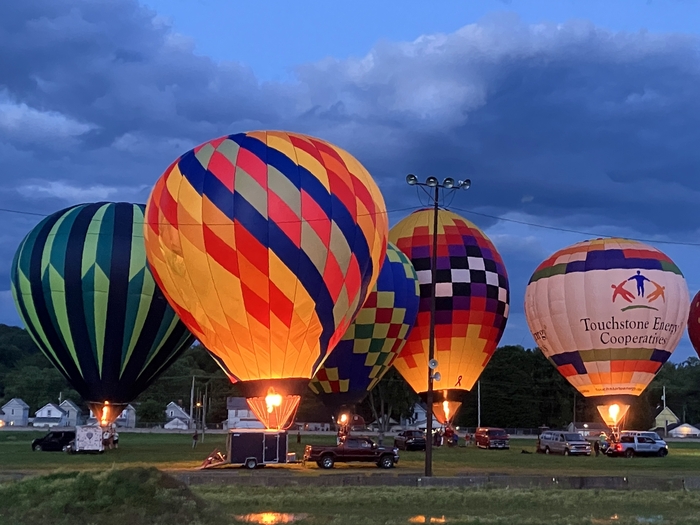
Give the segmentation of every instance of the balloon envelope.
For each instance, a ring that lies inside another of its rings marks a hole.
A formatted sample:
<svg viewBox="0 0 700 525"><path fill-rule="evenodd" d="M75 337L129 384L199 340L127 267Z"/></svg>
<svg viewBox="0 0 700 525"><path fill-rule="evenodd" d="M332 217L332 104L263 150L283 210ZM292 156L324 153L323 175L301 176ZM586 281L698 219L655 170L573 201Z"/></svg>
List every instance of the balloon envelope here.
<svg viewBox="0 0 700 525"><path fill-rule="evenodd" d="M76 206L57 212L40 222L20 244L12 265L12 289L17 309L34 342L86 401L100 404L106 401L118 405L132 401L193 342L193 338L160 292L147 266L143 236L144 206L126 203L97 203Z"/></svg>
<svg viewBox="0 0 700 525"><path fill-rule="evenodd" d="M266 396L274 383L285 379L282 394L305 390L308 382L349 326L375 282L386 250L387 222L384 201L373 179L356 159L343 150L321 140L299 134L261 131L226 136L205 143L179 157L157 182L148 202L145 235L149 261L163 292L188 327L207 348L234 382L241 381L246 396Z"/></svg>
<svg viewBox="0 0 700 525"><path fill-rule="evenodd" d="M690 340L696 352L700 355L700 292L698 292L693 299L690 306L690 310L688 320L688 332Z"/></svg>
<svg viewBox="0 0 700 525"><path fill-rule="evenodd" d="M441 379L435 386L437 393L453 390L470 390L493 354L505 328L509 309L509 287L507 273L500 255L486 235L476 226L460 216L445 210L439 210L438 235L436 301L435 354ZM420 282L420 305L416 324L394 366L418 394L427 391L428 352L430 339L431 263L433 220L433 209L416 211L390 229L390 241L408 256L415 268Z"/></svg>
<svg viewBox="0 0 700 525"><path fill-rule="evenodd" d="M389 242L378 280L353 323L314 377L309 385L313 392L321 395L325 403L332 405L355 404L361 402L369 391L379 382L400 353L416 319L419 302L419 283L410 259Z"/></svg>
<svg viewBox="0 0 700 525"><path fill-rule="evenodd" d="M539 266L530 279L525 296L525 311L528 324L538 346L565 378L585 396L639 395L670 356L681 338L688 315L689 301L686 283L678 267L661 251L637 241L609 238L585 241L556 252Z"/></svg>

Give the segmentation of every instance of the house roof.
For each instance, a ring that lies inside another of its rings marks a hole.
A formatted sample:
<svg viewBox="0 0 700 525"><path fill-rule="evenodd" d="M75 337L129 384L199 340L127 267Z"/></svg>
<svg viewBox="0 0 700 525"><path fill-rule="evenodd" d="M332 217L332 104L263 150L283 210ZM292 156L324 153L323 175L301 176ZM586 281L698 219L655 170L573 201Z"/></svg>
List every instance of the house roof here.
<svg viewBox="0 0 700 525"><path fill-rule="evenodd" d="M669 431L672 430L676 430L680 428L686 428L697 431L700 433L700 429L699 429L693 425L686 423L681 424L673 425L672 429L670 425L669 427Z"/></svg>
<svg viewBox="0 0 700 525"><path fill-rule="evenodd" d="M655 414L655 418L659 417L664 412L668 414L677 420L680 420L676 414L670 409L671 408L667 406L665 407L661 407L656 410Z"/></svg>
<svg viewBox="0 0 700 525"><path fill-rule="evenodd" d="M29 409L29 405L26 404L22 399L18 398L12 398L10 401L5 404L2 408L8 407L8 406L12 405L19 406L24 409Z"/></svg>
<svg viewBox="0 0 700 525"><path fill-rule="evenodd" d="M190 418L189 414L185 411L183 407L174 402L170 402L166 407L166 412L169 410L176 410L178 415L177 414L176 418L190 420Z"/></svg>
<svg viewBox="0 0 700 525"><path fill-rule="evenodd" d="M60 403L59 407L64 407L64 405L69 407L73 409L78 412L81 412L81 409L73 402L69 399L66 399Z"/></svg>
<svg viewBox="0 0 700 525"><path fill-rule="evenodd" d="M227 410L249 410L249 406L245 398L241 397L227 397Z"/></svg>
<svg viewBox="0 0 700 525"><path fill-rule="evenodd" d="M66 413L62 408L57 405L53 403L47 403L47 404L40 408L36 413L46 408L55 409L61 413L65 415L66 415Z"/></svg>

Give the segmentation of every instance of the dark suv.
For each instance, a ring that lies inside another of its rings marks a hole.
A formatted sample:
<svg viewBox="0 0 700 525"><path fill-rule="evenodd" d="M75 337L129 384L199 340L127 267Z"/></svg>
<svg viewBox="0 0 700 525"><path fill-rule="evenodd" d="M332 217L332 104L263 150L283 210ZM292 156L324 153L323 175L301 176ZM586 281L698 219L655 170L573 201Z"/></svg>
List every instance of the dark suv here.
<svg viewBox="0 0 700 525"><path fill-rule="evenodd" d="M475 443L477 447L489 449L509 449L509 436L504 429L499 428L481 427L476 430L475 437Z"/></svg>
<svg viewBox="0 0 700 525"><path fill-rule="evenodd" d="M401 450L425 450L426 444L425 434L419 430L406 430L399 433L394 439L394 446Z"/></svg>
<svg viewBox="0 0 700 525"><path fill-rule="evenodd" d="M75 431L51 431L44 437L33 440L31 445L33 451L64 451L67 446L74 440L76 436Z"/></svg>

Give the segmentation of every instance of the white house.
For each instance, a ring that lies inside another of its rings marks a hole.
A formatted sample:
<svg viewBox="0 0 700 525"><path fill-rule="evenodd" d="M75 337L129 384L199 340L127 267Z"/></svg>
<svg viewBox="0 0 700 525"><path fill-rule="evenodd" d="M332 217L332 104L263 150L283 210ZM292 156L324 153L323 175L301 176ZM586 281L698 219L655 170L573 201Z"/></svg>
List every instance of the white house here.
<svg viewBox="0 0 700 525"><path fill-rule="evenodd" d="M700 437L700 429L690 424L685 423L676 426L672 429L669 430L669 436L676 438Z"/></svg>
<svg viewBox="0 0 700 525"><path fill-rule="evenodd" d="M236 428L264 428L264 425L261 423L250 409L245 398L239 397L228 397L227 402L228 418L224 425L227 429Z"/></svg>
<svg viewBox="0 0 700 525"><path fill-rule="evenodd" d="M170 402L166 407L165 413L167 421L163 428L169 428L186 429L192 427L192 422L188 413L181 406L174 402Z"/></svg>
<svg viewBox="0 0 700 525"><path fill-rule="evenodd" d="M567 427L567 431L580 433L583 437L588 438L592 437L595 438L599 437L602 432L609 433L610 429L604 423L594 422L577 422L575 423L570 423Z"/></svg>
<svg viewBox="0 0 700 525"><path fill-rule="evenodd" d="M136 428L136 410L130 403L120 414L117 418L115 422L116 426L123 428ZM89 417L86 424L97 424L97 421L91 409L90 412Z"/></svg>
<svg viewBox="0 0 700 525"><path fill-rule="evenodd" d="M182 420L176 417L168 421L164 424L163 428L168 429L172 429L185 430L190 428L188 422Z"/></svg>
<svg viewBox="0 0 700 525"><path fill-rule="evenodd" d="M407 418L402 418L401 425L403 427L420 428L426 428L427 424L427 413L426 406L420 403L415 403L412 409L412 416ZM433 428L439 428L442 424L433 416Z"/></svg>
<svg viewBox="0 0 700 525"><path fill-rule="evenodd" d="M74 403L70 400L66 398L59 406L66 414L66 425L72 427L76 426L82 423L82 412L80 408Z"/></svg>
<svg viewBox="0 0 700 525"><path fill-rule="evenodd" d="M29 406L22 400L18 398L13 398L7 403L1 407L1 408L5 415L3 417L6 425L11 426L28 426L29 412Z"/></svg>
<svg viewBox="0 0 700 525"><path fill-rule="evenodd" d="M655 418L655 426L652 430L664 430L674 425L680 424L680 420L675 414L669 407L665 407L659 411Z"/></svg>
<svg viewBox="0 0 700 525"><path fill-rule="evenodd" d="M67 426L67 415L65 411L57 405L52 403L49 403L36 411L33 423L33 427L63 427Z"/></svg>

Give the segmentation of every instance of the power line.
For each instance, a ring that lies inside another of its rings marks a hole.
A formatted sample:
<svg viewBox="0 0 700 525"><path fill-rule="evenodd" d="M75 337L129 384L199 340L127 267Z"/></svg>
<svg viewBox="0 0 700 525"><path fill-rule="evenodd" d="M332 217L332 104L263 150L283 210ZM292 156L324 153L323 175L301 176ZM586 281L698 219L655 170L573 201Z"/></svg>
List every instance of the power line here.
<svg viewBox="0 0 700 525"><path fill-rule="evenodd" d="M610 235L606 235L579 230L551 226L513 219L496 216L457 207L451 208L466 213L484 217L501 221L514 223L539 228L563 232L579 234L592 237L611 237ZM642 242L675 245L700 247L700 243L696 243L679 241L667 241L663 240L639 238L626 236L619 236L622 238Z"/></svg>
<svg viewBox="0 0 700 525"><path fill-rule="evenodd" d="M610 237L612 235L567 228L552 226L526 221L502 217L472 210L464 208L450 206L449 208L465 213L499 221L529 226L531 227L567 233L572 233L590 237L603 238ZM623 238L647 243L694 247L700 247L700 243L641 238L628 236L619 236ZM383 214L387 214L409 210L414 211L421 208L413 206L391 209L384 212L358 214L358 216L369 216ZM0 208L0 212L11 213L32 216L47 217L47 214L4 208ZM305 219L282 221L274 221L281 224L300 222L304 221L308 222L323 221L328 220L325 218L320 218L316 219ZM178 226L195 226L201 223L179 223ZM218 224L210 223L206 223L215 226L223 226L231 223L222 223ZM162 223L161 224L166 225L169 223Z"/></svg>

